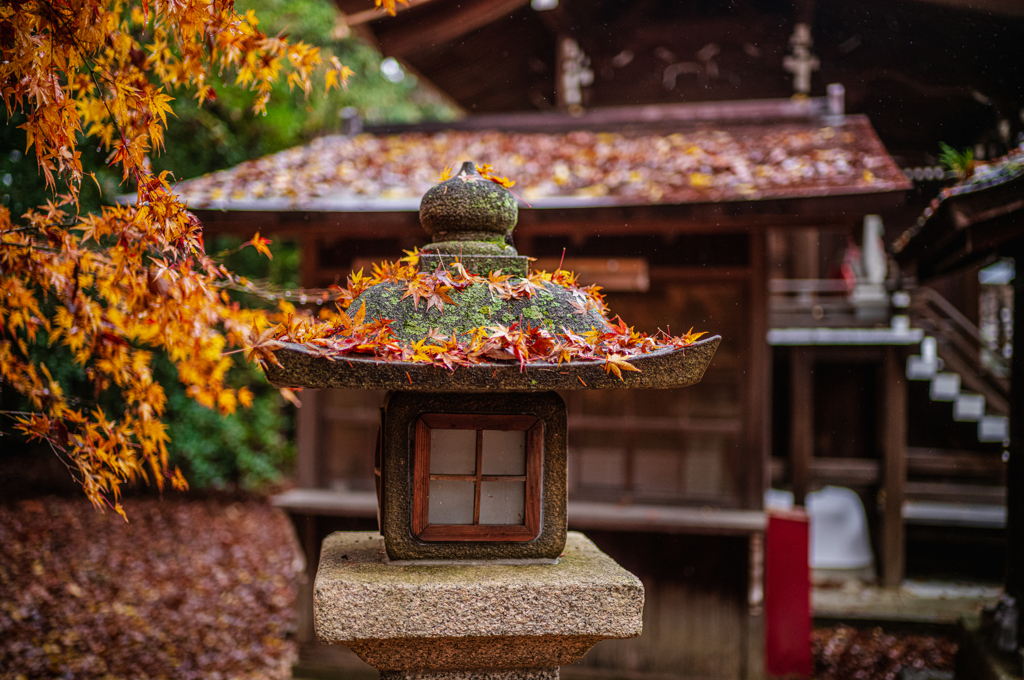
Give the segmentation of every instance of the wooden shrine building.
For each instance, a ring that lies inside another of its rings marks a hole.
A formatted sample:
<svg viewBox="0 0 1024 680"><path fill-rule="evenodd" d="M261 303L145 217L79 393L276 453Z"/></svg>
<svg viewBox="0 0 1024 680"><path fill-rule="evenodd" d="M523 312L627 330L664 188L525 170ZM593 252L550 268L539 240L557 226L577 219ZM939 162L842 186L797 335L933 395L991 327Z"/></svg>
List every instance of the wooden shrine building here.
<svg viewBox="0 0 1024 680"><path fill-rule="evenodd" d="M908 184L863 116L827 116L825 101L810 99L604 110L579 116L544 114L472 118L462 123L332 137L180 185L182 193L210 231L298 238L302 243L302 285L322 289L360 268L426 243L417 218L419 198L444 166L467 158L489 164L518 180L514 190L533 207L521 207L516 249L537 258L534 268L556 268L561 257L587 281L604 286L610 306L640 330L655 332L655 322L684 330L693 327L723 335L722 344L699 389L668 391L615 391L566 394L569 411L570 528L584 530L643 579L648 588L648 634L637 640L598 646L582 663L642 670L703 673L713 677L744 677L760 645L756 615L762 499L770 475L771 355L766 339L769 329L769 242L810 227L847 236L859 232L864 216L899 209ZM372 459L381 394L333 391L303 393L299 418L298 489L284 503L297 518L311 559L322 536L340 526L374 526ZM713 650L693 636L697 625L716 641ZM311 664L325 651L312 647L304 659Z"/></svg>
<svg viewBox="0 0 1024 680"><path fill-rule="evenodd" d="M343 14L338 24L397 60L469 115L453 123L366 127L362 134L332 136L178 186L208 231L250 238L255 231L302 242L302 286L319 289L345 280L350 271L427 243L416 217L420 198L444 168L465 159L488 164L517 182L513 190L523 199L514 245L541 270L563 265L605 288L611 308L640 330L655 332L654 323L721 334L724 339L700 386L686 390L569 393L569 522L644 581L648 593L643 637L600 644L577 665L561 669L565 676L756 678L760 672L760 573L764 491L771 484L790 486L798 499L825 482L852 486L868 501L882 581L895 585L903 578L903 534L908 508L933 519L932 501L966 490L944 482L965 470L989 481L1000 476L998 421L984 455L953 456L917 441L928 436L908 418L925 383L909 381L912 348L952 325L977 334L977 282L941 289L959 308L903 279L877 246L910 225L945 176L933 155L938 139L998 156L1019 131L1019 65L1005 63L1024 33L1024 14L1013 0L985 0L986 15L961 0L868 0L862 3L636 0L413 0L392 19L368 9L366 0L335 0ZM335 529L376 527L372 458L382 394L304 391L298 418L298 488L279 500L294 520L313 575L321 539ZM314 643L309 583L300 599L300 667L360 668L351 659ZM951 366L958 343L940 338L937 350ZM998 390L987 390L989 410L1003 418ZM974 485L971 494L994 503L993 486ZM968 383L977 362L961 364Z"/></svg>

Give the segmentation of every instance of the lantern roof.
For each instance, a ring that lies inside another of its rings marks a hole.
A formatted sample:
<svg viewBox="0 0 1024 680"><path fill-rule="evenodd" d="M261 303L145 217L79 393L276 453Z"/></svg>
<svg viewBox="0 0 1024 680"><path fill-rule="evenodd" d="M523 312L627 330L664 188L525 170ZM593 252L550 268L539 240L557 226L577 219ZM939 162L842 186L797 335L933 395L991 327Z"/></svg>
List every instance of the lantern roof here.
<svg viewBox="0 0 1024 680"><path fill-rule="evenodd" d="M528 258L518 254L510 238L518 216L516 201L506 187L509 181L467 161L455 176L431 188L421 202L420 221L435 241L400 261L376 267L372 278L355 274L342 298L345 309L332 320L282 330L260 353L269 380L277 386L449 391L497 390L528 391L563 389L655 388L683 387L700 381L721 339L718 335L700 342L698 334L648 336L634 331L620 319L613 323L596 287L580 288L571 272L529 272Z"/></svg>

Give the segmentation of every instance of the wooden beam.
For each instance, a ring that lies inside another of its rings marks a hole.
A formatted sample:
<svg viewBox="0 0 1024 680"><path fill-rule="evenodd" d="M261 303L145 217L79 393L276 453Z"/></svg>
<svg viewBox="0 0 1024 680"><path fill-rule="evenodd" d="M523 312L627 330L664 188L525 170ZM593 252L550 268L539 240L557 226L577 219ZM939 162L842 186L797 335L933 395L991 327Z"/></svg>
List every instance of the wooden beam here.
<svg viewBox="0 0 1024 680"><path fill-rule="evenodd" d="M314 626L313 608L315 576L318 567L319 549L317 542L317 517L312 514L307 515L291 515L299 534L306 563L304 571L299 577L299 591L296 604L296 616L297 620L296 641L302 644L311 644L317 641Z"/></svg>
<svg viewBox="0 0 1024 680"><path fill-rule="evenodd" d="M811 470L813 459L813 359L809 348L795 347L791 350L790 359L790 460L794 501L795 505L804 505L807 494L810 490Z"/></svg>
<svg viewBox="0 0 1024 680"><path fill-rule="evenodd" d="M883 486L884 495L882 525L882 584L887 587L898 587L903 581L905 570L905 529L902 515L907 473L906 430L907 408L906 384L903 372L903 353L897 347L888 347L882 371L882 398L880 402L885 405L882 426L884 479Z"/></svg>
<svg viewBox="0 0 1024 680"><path fill-rule="evenodd" d="M348 26L352 27L374 21L378 19L383 19L389 16L382 8L376 7L345 16L345 22ZM434 0L408 0L403 4L396 4L396 12L402 12Z"/></svg>
<svg viewBox="0 0 1024 680"><path fill-rule="evenodd" d="M389 27L385 25L376 31L383 52L386 56L403 57L456 39L488 24L511 14L528 3L528 0L462 0L458 3L450 2L431 6L432 12L429 16L417 16L415 21L409 21Z"/></svg>
<svg viewBox="0 0 1024 680"><path fill-rule="evenodd" d="M923 2L952 7L956 9L966 10L983 14L1002 14L1007 16L1024 17L1024 6L1017 0L920 0Z"/></svg>

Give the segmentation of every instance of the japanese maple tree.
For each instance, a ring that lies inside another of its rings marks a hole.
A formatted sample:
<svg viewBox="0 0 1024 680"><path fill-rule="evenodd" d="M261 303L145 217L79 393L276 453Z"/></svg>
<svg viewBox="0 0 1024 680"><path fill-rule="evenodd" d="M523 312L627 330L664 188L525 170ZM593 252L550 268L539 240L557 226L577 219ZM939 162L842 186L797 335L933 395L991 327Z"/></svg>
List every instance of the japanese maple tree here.
<svg viewBox="0 0 1024 680"><path fill-rule="evenodd" d="M205 253L200 222L174 197L169 172L153 173L147 159L161 151L172 97L193 95L201 102L217 95L209 83L212 73L233 72L236 83L252 90L254 112L264 112L273 84L281 79L310 96L317 76L326 89L344 85L352 72L335 58L322 59L318 48L262 33L256 14L235 12L233 2L222 0L18 0L0 5L0 94L8 114L24 113L26 143L54 196L46 204L19 216L0 206L0 387L21 393L31 409L11 415L16 430L51 445L97 507L107 504L123 514L118 499L122 485L141 478L181 488L187 485L180 471L168 467L164 389L153 379L153 351L165 351L193 399L225 414L252 401L250 392L226 385L230 351L271 323L266 312L232 303L226 291L245 283ZM81 184L96 177L81 161L83 144L99 145L137 196L134 205L105 208L94 214L77 214ZM70 350L98 397L89 402L68 396L47 365L46 348L61 345ZM98 396L114 392L123 406L114 413L100 407ZM258 234L248 243L259 249L267 247Z"/></svg>
<svg viewBox="0 0 1024 680"><path fill-rule="evenodd" d="M342 87L353 72L335 58L323 59L317 47L262 33L254 12L237 13L231 0L20 0L0 6L0 93L8 113L23 113L27 145L54 196L44 205L16 217L0 206L0 387L12 388L29 403L28 411L9 413L18 432L51 445L96 506L108 505L124 515L118 500L123 484L152 477L159 488L188 486L180 470L169 466L165 391L154 378L154 351L166 354L192 399L224 414L251 403L252 394L225 381L232 353L242 349L260 364L276 363L274 350L295 341L332 360L359 353L382 360L428 363L445 370L496 360L520 364L601 361L609 374L640 370L628 362L637 355L686 347L703 334L649 336L605 317L606 309L598 287L581 288L569 272L534 272L522 279L491 271L487 277L468 273L461 265L420 272L417 253L376 267L370 277L355 272L344 288L316 292L319 302L337 300L338 312L324 309L317 320L282 301L279 314L238 305L228 291L262 291L205 253L201 224L174 196L170 172L153 172L147 159L162 150L171 97L189 93L201 102L216 96L210 76L229 72L254 94L254 112L264 112L274 83L280 80L310 96L315 70L323 70L323 88ZM472 286L484 287L496 299L530 298L546 286L568 288L576 314L598 313L601 326L581 335L535 328L524 322L467 329L447 337L435 331L414 343L403 343L391 332L389 319L368 319L357 298L369 285L398 284L415 308L423 300L427 311L457 304L452 294ZM77 210L82 183L97 178L82 163L81 145L98 144L126 184L135 187L136 202L80 216ZM47 349L60 346L70 352L93 389L94 399L69 396L48 365ZM516 184L485 165L477 167L484 180L510 187ZM245 244L269 256L268 241L257 233ZM396 0L376 0L377 6L394 15ZM115 395L117 409L103 409L101 397Z"/></svg>

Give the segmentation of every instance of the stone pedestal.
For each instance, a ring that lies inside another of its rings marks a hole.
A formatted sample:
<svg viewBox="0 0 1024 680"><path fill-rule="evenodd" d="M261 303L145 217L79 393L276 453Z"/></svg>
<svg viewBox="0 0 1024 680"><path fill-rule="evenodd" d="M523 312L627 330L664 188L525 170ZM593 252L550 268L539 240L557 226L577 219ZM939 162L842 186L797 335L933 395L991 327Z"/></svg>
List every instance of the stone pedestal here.
<svg viewBox="0 0 1024 680"><path fill-rule="evenodd" d="M387 562L383 538L377 533L338 532L325 539L315 585L314 615L316 631L321 643L347 645L363 660L380 670L382 679L405 680L469 680L473 678L555 680L558 666L574 663L602 639L637 637L641 633L644 592L640 581L595 547L585 536L571 531L557 564L506 564L484 562L413 565Z"/></svg>

